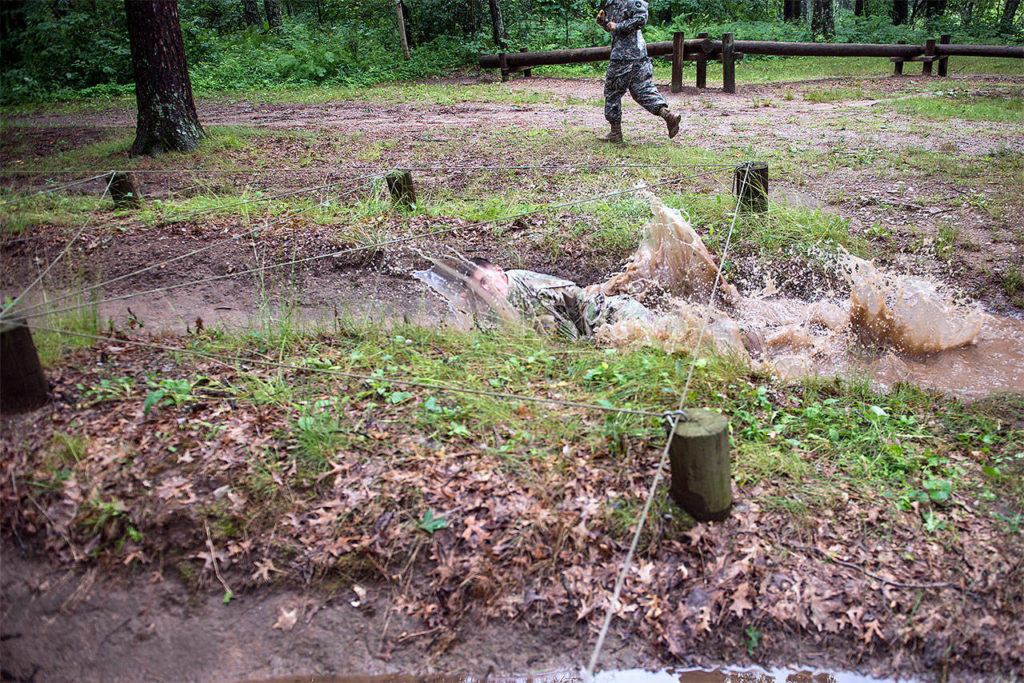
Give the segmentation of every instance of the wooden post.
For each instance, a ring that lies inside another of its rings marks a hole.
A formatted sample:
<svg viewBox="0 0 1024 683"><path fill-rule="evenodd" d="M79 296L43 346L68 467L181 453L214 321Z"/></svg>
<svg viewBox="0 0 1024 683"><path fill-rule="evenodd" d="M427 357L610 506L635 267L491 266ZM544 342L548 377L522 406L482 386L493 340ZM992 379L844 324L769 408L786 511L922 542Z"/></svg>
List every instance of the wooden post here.
<svg viewBox="0 0 1024 683"><path fill-rule="evenodd" d="M735 168L735 191L739 201L741 211L762 213L768 211L768 164L761 162L745 162Z"/></svg>
<svg viewBox="0 0 1024 683"><path fill-rule="evenodd" d="M499 63L501 74L501 82L507 82L510 77L506 53L501 51L498 56L499 56Z"/></svg>
<svg viewBox="0 0 1024 683"><path fill-rule="evenodd" d="M116 207L121 208L139 207L142 203L142 196L136 184L134 175L128 172L115 172L110 184L109 191Z"/></svg>
<svg viewBox="0 0 1024 683"><path fill-rule="evenodd" d="M527 68L523 70L524 77L529 78L533 77L532 76L532 70L529 68ZM521 48L520 51L521 53L525 53L528 51L527 48Z"/></svg>
<svg viewBox="0 0 1024 683"><path fill-rule="evenodd" d="M404 58L407 62L411 58L409 48L408 40L405 28L405 19L401 0L395 0L395 6L397 17L399 34Z"/></svg>
<svg viewBox="0 0 1024 683"><path fill-rule="evenodd" d="M722 39L723 88L724 93L736 94L735 71L735 60L734 37L734 33L724 33Z"/></svg>
<svg viewBox="0 0 1024 683"><path fill-rule="evenodd" d="M671 85L671 93L678 93L682 91L682 78L683 66L685 58L685 34L682 32L674 32L673 37L672 70Z"/></svg>
<svg viewBox="0 0 1024 683"><path fill-rule="evenodd" d="M678 422L670 442L671 484L670 490L673 498L682 508L698 521L719 521L728 517L731 510L732 500L728 419L722 414L706 409L687 410L687 418Z"/></svg>
<svg viewBox="0 0 1024 683"><path fill-rule="evenodd" d="M928 39L925 45L924 60L922 64L922 75L931 76L933 72L933 61L936 55L936 39Z"/></svg>
<svg viewBox="0 0 1024 683"><path fill-rule="evenodd" d="M904 63L902 59L898 58L894 58L894 75L899 76L903 75L903 67ZM900 40L897 44L906 44L907 40Z"/></svg>
<svg viewBox="0 0 1024 683"><path fill-rule="evenodd" d="M48 387L30 331L24 319L14 320L10 319L0 323L0 414L13 414L35 410L45 404L48 399Z"/></svg>
<svg viewBox="0 0 1024 683"><path fill-rule="evenodd" d="M707 40L709 36L707 32L698 33L698 38L706 42L701 44L700 49L697 54L696 63L696 87L699 89L706 89L707 85Z"/></svg>
<svg viewBox="0 0 1024 683"><path fill-rule="evenodd" d="M948 77L948 57L944 56L939 58L938 63L938 77ZM940 36L939 45L948 45L951 41L951 34L944 34Z"/></svg>
<svg viewBox="0 0 1024 683"><path fill-rule="evenodd" d="M416 196L411 171L407 170L397 170L390 173L385 177L390 195L395 203L403 206L410 207L416 204Z"/></svg>

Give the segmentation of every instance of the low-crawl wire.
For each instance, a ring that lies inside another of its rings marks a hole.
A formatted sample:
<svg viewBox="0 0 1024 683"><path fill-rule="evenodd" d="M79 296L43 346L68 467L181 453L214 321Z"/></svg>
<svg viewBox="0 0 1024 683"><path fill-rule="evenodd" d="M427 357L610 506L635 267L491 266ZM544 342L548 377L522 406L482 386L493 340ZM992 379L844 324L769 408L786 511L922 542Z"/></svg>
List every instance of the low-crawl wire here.
<svg viewBox="0 0 1024 683"><path fill-rule="evenodd" d="M93 219L93 215L89 215L81 227L72 239L66 244L64 248L57 256L21 294L9 304L0 311L0 320L4 317L33 289L68 252L73 244L79 239ZM116 175L111 171L110 178L102 195L100 201L102 202L108 193Z"/></svg>
<svg viewBox="0 0 1024 683"><path fill-rule="evenodd" d="M647 417L662 418L665 412L626 408L560 399L516 394L405 379L354 373L336 369L305 366L263 359L240 356L229 357L203 351L118 337L114 338L105 336L33 325L33 330L97 341L123 344L203 358L230 367L237 365L259 365L268 368L315 373L367 382L385 382L400 386L424 389L446 393L457 393L498 399L513 400L526 403L549 404L608 413L616 413ZM28 325L16 320L11 324L18 327Z"/></svg>
<svg viewBox="0 0 1024 683"><path fill-rule="evenodd" d="M66 293L45 301L21 308L20 312L28 314L57 302L84 295L110 285L177 262L242 238L253 235L252 231L240 233L231 237L220 240L164 261L151 264L141 269L98 283L77 291ZM376 179L371 177L369 181L348 189L343 193L330 198L317 204L274 219L273 224L279 223L319 208L330 202L343 198L371 184Z"/></svg>
<svg viewBox="0 0 1024 683"><path fill-rule="evenodd" d="M412 171L429 171L518 170L548 170L605 168L616 169L671 168L688 168L735 167L736 163L684 163L672 164L655 162L631 164L609 164L601 162L587 163L542 164L528 165L481 164L465 165L404 165L397 163L391 168ZM225 169L203 168L167 169L154 168L150 169L138 168L117 172L132 173L226 174L259 173L295 173L318 172L322 170L373 170L383 173L387 171L376 166L360 165L339 165L333 164L325 166L311 166L296 168L241 168ZM25 174L24 170L5 169L0 172Z"/></svg>
<svg viewBox="0 0 1024 683"><path fill-rule="evenodd" d="M21 195L0 201L0 206L19 201L25 201L41 195L58 192L106 177L115 172L109 171L92 177L74 181L61 185L41 189L26 195Z"/></svg>
<svg viewBox="0 0 1024 683"><path fill-rule="evenodd" d="M353 247L320 255L301 258L257 268L251 268L183 283L178 283L143 291L108 298L101 301L83 303L47 311L36 310L25 316L29 318L57 314L73 311L92 306L149 295L186 287L209 283L275 269L284 268L358 252L420 240L459 230L471 230L494 223L513 221L545 212L609 198L635 192L636 187L570 201L514 215L495 218L466 225L452 226L414 235L382 241L357 247ZM723 169L715 169L688 176L684 176L646 185L648 188L662 186L720 172Z"/></svg>
<svg viewBox="0 0 1024 683"><path fill-rule="evenodd" d="M585 680L589 682L593 679L595 668L623 588L625 580L630 568L658 486L661 481L673 438L680 416L685 406L688 392L693 377L700 348L710 319L710 315L721 280L721 266L717 271L716 276L704 317L683 392L680 398L678 409L669 419L669 432L663 449L628 551L617 579L606 615L586 670ZM748 165L744 174L739 190L736 208L723 250L721 265L724 267L732 237L740 211L741 203L750 169Z"/></svg>

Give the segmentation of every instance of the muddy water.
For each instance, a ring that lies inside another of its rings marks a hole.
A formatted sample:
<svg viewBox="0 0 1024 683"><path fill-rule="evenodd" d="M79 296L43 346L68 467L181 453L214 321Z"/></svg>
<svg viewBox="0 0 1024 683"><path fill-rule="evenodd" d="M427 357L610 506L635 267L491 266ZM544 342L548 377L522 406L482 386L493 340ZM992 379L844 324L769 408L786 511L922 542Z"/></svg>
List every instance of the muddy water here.
<svg viewBox="0 0 1024 683"><path fill-rule="evenodd" d="M645 239L624 272L591 289L608 294L627 293L643 300L655 287L679 297L654 323L625 321L599 329L598 339L610 345L649 344L672 350L691 350L698 342L705 314L704 303L718 277L718 293L704 339L723 353L737 355L752 366L769 371L785 381L812 376L868 377L879 390L887 390L898 382L907 382L966 399L979 398L995 392L1024 392L1024 322L986 314L976 305L928 278L886 272L870 262L842 253L834 266L850 285L849 296L807 302L776 297L769 283L762 291L741 296L723 279L687 220L649 194L655 219L645 229Z"/></svg>

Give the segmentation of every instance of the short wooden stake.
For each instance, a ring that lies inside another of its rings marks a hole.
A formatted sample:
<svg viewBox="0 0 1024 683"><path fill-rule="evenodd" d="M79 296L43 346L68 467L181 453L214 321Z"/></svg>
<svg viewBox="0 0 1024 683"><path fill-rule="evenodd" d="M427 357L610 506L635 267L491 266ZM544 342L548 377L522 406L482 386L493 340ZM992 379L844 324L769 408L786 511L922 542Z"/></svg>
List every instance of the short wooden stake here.
<svg viewBox="0 0 1024 683"><path fill-rule="evenodd" d="M948 77L948 64L949 58L945 56L938 59L938 77ZM948 45L951 41L951 34L944 34L940 36L939 45Z"/></svg>
<svg viewBox="0 0 1024 683"><path fill-rule="evenodd" d="M32 411L44 405L48 399L48 385L40 363L31 333L24 320L12 320L0 323L0 414L12 414Z"/></svg>
<svg viewBox="0 0 1024 683"><path fill-rule="evenodd" d="M692 409L687 411L687 418L678 422L670 442L671 486L670 490L673 499L697 521L721 521L729 516L732 504L732 492L730 468L729 423L725 415L706 409Z"/></svg>
<svg viewBox="0 0 1024 683"><path fill-rule="evenodd" d="M678 93L682 91L682 78L683 66L685 58L685 34L682 32L674 32L673 37L672 70L671 83L671 93Z"/></svg>
<svg viewBox="0 0 1024 683"><path fill-rule="evenodd" d="M722 39L723 88L724 93L736 94L735 67L735 56L734 33L724 33Z"/></svg>
<svg viewBox="0 0 1024 683"><path fill-rule="evenodd" d="M138 188L134 174L127 172L114 172L113 178L111 179L109 191L116 207L121 208L129 208L142 206L142 195Z"/></svg>
<svg viewBox="0 0 1024 683"><path fill-rule="evenodd" d="M390 195L395 203L409 207L417 203L411 170L397 170L390 173L385 177Z"/></svg>
<svg viewBox="0 0 1024 683"><path fill-rule="evenodd" d="M741 211L762 213L768 211L768 164L761 162L746 162L735 167L735 192L738 198Z"/></svg>
<svg viewBox="0 0 1024 683"><path fill-rule="evenodd" d="M696 57L696 87L699 89L706 89L707 85L707 68L708 54L710 43L708 40L709 35L706 31L698 34L698 38L704 41L701 45Z"/></svg>

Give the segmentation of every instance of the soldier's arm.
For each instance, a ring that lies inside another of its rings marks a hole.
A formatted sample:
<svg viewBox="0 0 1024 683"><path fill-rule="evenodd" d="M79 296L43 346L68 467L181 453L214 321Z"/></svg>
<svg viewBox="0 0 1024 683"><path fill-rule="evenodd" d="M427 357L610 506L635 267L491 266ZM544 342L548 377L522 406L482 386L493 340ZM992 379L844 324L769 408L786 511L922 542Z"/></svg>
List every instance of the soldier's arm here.
<svg viewBox="0 0 1024 683"><path fill-rule="evenodd" d="M629 33L640 29L644 27L648 21L649 17L649 13L647 5L643 0L631 0L629 8L627 12L627 16L623 21L610 24L611 30L615 33Z"/></svg>

